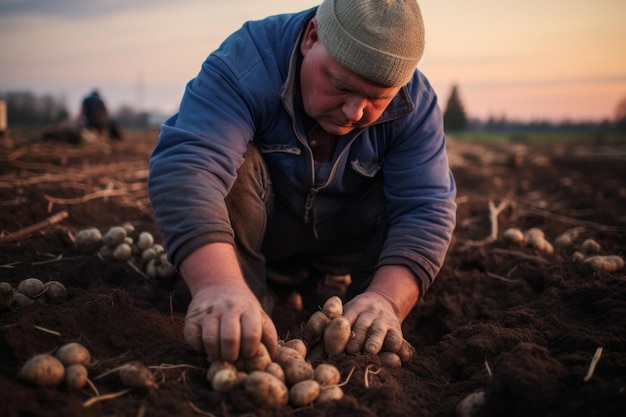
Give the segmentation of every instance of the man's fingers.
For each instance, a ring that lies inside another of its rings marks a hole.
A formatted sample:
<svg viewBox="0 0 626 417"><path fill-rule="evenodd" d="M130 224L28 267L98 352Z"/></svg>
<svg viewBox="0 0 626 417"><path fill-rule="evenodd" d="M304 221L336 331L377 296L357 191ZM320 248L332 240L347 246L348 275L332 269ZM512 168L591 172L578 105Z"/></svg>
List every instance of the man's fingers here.
<svg viewBox="0 0 626 417"><path fill-rule="evenodd" d="M270 317L266 314L264 314L262 325L262 343L266 346L272 358L276 352L278 348L278 334L275 326Z"/></svg>
<svg viewBox="0 0 626 417"><path fill-rule="evenodd" d="M353 337L351 337L346 347L346 351L350 354L356 354L360 353L362 349L368 334L369 326L357 320L357 322L352 326Z"/></svg>
<svg viewBox="0 0 626 417"><path fill-rule="evenodd" d="M257 353L262 337L262 330L260 326L259 328L255 315L246 314L241 317L241 332L242 336L241 343L241 356L244 358L249 358L253 356Z"/></svg>
<svg viewBox="0 0 626 417"><path fill-rule="evenodd" d="M202 328L202 342L204 350L206 353L210 362L220 359L221 355L220 346L217 336L220 330L220 322L218 318L213 316L205 316L201 322Z"/></svg>
<svg viewBox="0 0 626 417"><path fill-rule="evenodd" d="M197 351L203 351L202 332L201 327L194 322L185 321L184 330L184 336L185 340L189 345L193 349Z"/></svg>
<svg viewBox="0 0 626 417"><path fill-rule="evenodd" d="M389 352L394 352L394 353L398 352L401 348L403 343L403 337L402 332L395 329L389 329L383 343L382 349L381 350Z"/></svg>
<svg viewBox="0 0 626 417"><path fill-rule="evenodd" d="M241 345L241 339L242 329L239 316L234 314L222 314L220 322L220 332L215 334L219 334L220 359L226 361L235 362L239 356Z"/></svg>
<svg viewBox="0 0 626 417"><path fill-rule="evenodd" d="M371 326L366 340L364 346L364 350L366 353L375 354L379 353L381 350L387 334L387 327L380 324L380 321L374 321Z"/></svg>

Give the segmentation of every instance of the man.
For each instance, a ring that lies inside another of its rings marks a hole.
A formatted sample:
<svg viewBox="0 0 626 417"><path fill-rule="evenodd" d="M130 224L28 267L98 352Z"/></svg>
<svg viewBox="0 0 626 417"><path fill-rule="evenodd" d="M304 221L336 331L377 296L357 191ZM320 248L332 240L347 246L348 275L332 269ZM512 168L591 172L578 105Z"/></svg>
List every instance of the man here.
<svg viewBox="0 0 626 417"><path fill-rule="evenodd" d="M344 311L355 333L347 348L348 353L389 351L397 352L403 343L401 323L432 282L442 266L455 223L455 185L447 161L441 111L429 83L416 68L424 50L424 32L421 13L415 0L325 0L318 8L246 23L206 59L198 76L188 84L178 113L166 121L150 162L149 190L157 223L173 263L178 266L192 296L185 323L185 340L195 349L206 352L210 360L228 360L252 356L263 342L272 353L277 347L277 332L269 316L271 295L267 287L275 282L297 284L326 275L352 275Z"/></svg>
<svg viewBox="0 0 626 417"><path fill-rule="evenodd" d="M97 89L93 89L90 94L84 97L81 104L80 121L81 125L100 137L115 140L122 140L122 133L119 127L110 116L105 103Z"/></svg>

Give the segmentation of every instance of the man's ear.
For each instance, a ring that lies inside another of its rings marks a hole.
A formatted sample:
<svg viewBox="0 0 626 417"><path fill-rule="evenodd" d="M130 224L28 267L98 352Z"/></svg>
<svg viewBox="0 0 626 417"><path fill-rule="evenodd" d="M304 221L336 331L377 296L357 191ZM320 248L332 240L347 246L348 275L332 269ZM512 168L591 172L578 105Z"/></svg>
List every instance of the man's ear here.
<svg viewBox="0 0 626 417"><path fill-rule="evenodd" d="M306 55L308 51L312 48L314 44L318 42L319 40L317 33L317 22L315 18L312 18L308 23L303 36L300 46L300 48L302 55Z"/></svg>

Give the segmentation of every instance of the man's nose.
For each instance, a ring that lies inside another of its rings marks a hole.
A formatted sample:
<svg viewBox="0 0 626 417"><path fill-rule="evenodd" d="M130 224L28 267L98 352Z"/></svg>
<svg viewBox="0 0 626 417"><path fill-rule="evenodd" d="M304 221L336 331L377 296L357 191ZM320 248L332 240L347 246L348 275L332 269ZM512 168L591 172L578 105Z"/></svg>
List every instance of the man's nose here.
<svg viewBox="0 0 626 417"><path fill-rule="evenodd" d="M366 98L360 96L354 95L345 101L342 107L342 110L349 122L355 123L362 119L367 102Z"/></svg>

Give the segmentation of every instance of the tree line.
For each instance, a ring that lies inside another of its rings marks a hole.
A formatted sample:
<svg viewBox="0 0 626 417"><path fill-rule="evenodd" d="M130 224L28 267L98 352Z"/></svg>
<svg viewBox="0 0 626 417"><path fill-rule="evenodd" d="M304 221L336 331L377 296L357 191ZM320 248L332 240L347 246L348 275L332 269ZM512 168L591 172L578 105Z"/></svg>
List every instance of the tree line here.
<svg viewBox="0 0 626 417"><path fill-rule="evenodd" d="M508 120L504 116L499 118L491 117L485 121L474 119L470 119L461 98L460 90L458 85L453 85L451 91L444 108L444 127L447 132L476 131L605 131L626 132L626 96L616 107L614 120L606 120L598 122L584 122L568 121L557 123L546 121L520 122ZM68 120L70 116L67 105L64 98L51 95L39 95L26 91L0 93L0 100L7 101L7 118L11 127L39 127L52 125ZM149 128L150 120L149 113L144 111L138 111L130 106L123 106L112 116L122 128Z"/></svg>
<svg viewBox="0 0 626 417"><path fill-rule="evenodd" d="M0 100L6 101L6 116L8 121L9 127L45 127L58 124L70 120L70 113L66 101L63 97L48 94L38 95L28 91L14 91L10 92L0 92ZM130 106L121 106L112 116L118 125L124 128L149 128L150 120L148 112L135 110Z"/></svg>

